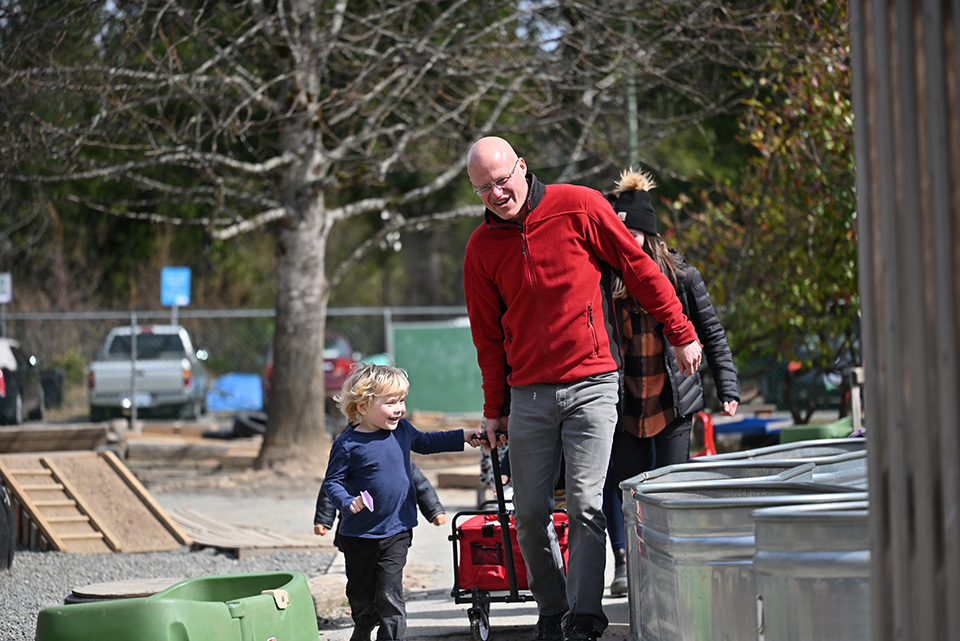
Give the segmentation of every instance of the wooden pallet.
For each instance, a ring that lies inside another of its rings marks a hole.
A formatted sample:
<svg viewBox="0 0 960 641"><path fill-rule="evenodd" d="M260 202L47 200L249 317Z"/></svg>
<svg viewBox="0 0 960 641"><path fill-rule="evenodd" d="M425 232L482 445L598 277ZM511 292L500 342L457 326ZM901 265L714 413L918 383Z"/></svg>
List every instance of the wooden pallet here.
<svg viewBox="0 0 960 641"><path fill-rule="evenodd" d="M297 538L259 528L221 522L189 509L180 508L171 511L171 515L191 538L196 546L209 546L233 553L239 559L250 557L283 550L316 551L329 546L329 543L319 541L317 537L308 538Z"/></svg>
<svg viewBox="0 0 960 641"><path fill-rule="evenodd" d="M182 544L190 545L192 541L167 514L117 456L109 451L99 452L68 451L0 455L0 479L11 494L15 509L15 524L18 542L32 549L95 554L114 552L136 553L172 550Z"/></svg>

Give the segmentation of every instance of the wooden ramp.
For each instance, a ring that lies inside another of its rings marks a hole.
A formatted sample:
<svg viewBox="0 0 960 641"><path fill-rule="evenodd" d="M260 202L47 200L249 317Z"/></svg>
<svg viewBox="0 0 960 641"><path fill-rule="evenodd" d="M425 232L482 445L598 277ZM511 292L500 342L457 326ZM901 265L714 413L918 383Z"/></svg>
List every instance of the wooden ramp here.
<svg viewBox="0 0 960 641"><path fill-rule="evenodd" d="M317 541L318 537L306 538L298 538L256 527L252 527L221 522L189 509L182 508L171 511L171 515L193 540L196 546L204 546L215 547L232 553L239 559L280 551L319 551L330 544Z"/></svg>
<svg viewBox="0 0 960 641"><path fill-rule="evenodd" d="M13 498L18 542L32 549L94 554L114 552L135 553L165 551L193 543L113 452L68 451L64 452L40 452L0 455L0 479Z"/></svg>

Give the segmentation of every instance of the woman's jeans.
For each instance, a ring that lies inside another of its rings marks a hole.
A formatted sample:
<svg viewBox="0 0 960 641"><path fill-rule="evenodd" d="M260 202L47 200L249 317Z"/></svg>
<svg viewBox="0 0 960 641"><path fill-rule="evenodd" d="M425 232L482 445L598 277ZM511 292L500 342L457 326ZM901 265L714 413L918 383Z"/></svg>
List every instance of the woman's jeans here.
<svg viewBox="0 0 960 641"><path fill-rule="evenodd" d="M566 384L537 384L511 388L511 408L508 425L515 512L519 544L528 569L530 589L538 604L542 617L566 612L563 627L592 627L599 635L609 624L601 605L603 595L606 533L602 509L604 483L610 459L613 434L617 420L618 374L613 372ZM560 467L561 453L565 460L565 501L570 524L568 568L566 579L552 518L554 507L554 490Z"/></svg>
<svg viewBox="0 0 960 641"><path fill-rule="evenodd" d="M659 433L652 437L639 438L624 431L617 432L614 438L614 476L618 483L639 474L671 465L688 462L689 458L692 424L691 416L684 416L676 419L668 425Z"/></svg>

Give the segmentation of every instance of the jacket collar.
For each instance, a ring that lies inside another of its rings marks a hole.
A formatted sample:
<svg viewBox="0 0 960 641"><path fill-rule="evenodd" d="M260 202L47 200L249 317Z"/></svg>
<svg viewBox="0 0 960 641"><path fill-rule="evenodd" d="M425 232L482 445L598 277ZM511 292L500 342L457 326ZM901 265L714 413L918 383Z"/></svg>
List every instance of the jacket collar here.
<svg viewBox="0 0 960 641"><path fill-rule="evenodd" d="M545 192L545 185L539 181L532 172L528 172L526 178L528 185L527 206L528 210L526 216L538 206L542 199ZM494 214L489 209L485 209L485 220L488 226L509 225L515 225L519 227L520 223L502 219Z"/></svg>

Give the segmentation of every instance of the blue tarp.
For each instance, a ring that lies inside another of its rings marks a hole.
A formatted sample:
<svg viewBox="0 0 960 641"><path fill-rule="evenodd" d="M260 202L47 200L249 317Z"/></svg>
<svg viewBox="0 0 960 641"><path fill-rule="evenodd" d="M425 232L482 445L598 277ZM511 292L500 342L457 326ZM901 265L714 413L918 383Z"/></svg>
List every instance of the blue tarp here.
<svg viewBox="0 0 960 641"><path fill-rule="evenodd" d="M208 391L206 399L207 410L211 412L226 411L238 411L261 410L263 405L262 389L260 376L256 374L242 373L229 373L214 379Z"/></svg>
<svg viewBox="0 0 960 641"><path fill-rule="evenodd" d="M779 432L782 428L792 425L792 420L783 418L749 417L738 420L722 422L714 421L714 431L719 434L738 433L753 435L769 434L775 432Z"/></svg>

